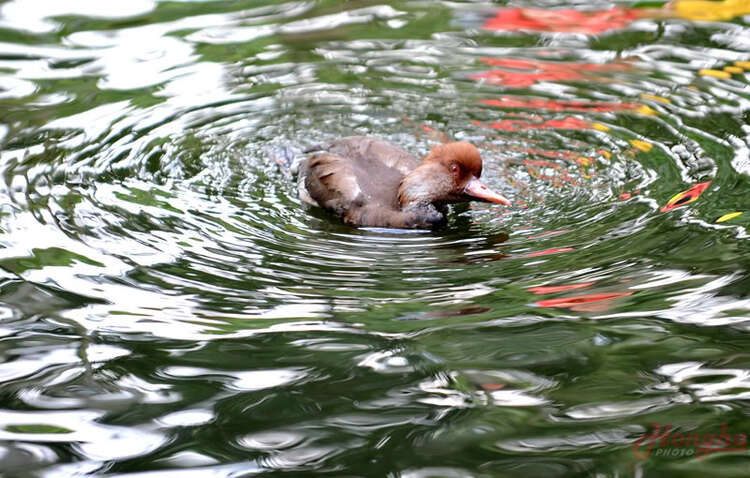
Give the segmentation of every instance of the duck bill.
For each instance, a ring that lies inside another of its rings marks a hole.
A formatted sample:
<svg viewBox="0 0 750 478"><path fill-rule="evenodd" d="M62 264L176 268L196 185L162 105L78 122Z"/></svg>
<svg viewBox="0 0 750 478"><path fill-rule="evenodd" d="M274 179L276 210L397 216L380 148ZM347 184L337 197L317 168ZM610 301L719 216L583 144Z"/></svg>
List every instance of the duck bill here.
<svg viewBox="0 0 750 478"><path fill-rule="evenodd" d="M468 195L475 199L490 202L501 204L509 206L511 202L503 196L492 191L477 178L476 177L472 177L464 188L464 194Z"/></svg>

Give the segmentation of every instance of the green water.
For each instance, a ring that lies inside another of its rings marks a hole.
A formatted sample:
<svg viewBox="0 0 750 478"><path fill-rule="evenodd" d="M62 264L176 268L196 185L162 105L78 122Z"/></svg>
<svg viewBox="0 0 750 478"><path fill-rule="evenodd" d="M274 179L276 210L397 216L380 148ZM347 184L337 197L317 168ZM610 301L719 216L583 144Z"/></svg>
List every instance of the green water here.
<svg viewBox="0 0 750 478"><path fill-rule="evenodd" d="M748 241L750 174L750 72L750 21L741 15L713 23L652 16L599 32L561 32L482 28L508 4L473 2L74 1L0 0L0 474L11 477L122 476L199 476L304 475L409 477L748 476L748 444L700 447L688 437L750 434L750 245ZM352 134L383 137L420 156L445 139L472 141L484 155L483 182L515 203L511 208L480 204L453 208L446 228L430 232L352 228L300 202L292 177L278 162L309 145ZM524 7L607 10L611 3L534 1ZM694 201L670 198L692 189ZM667 441L654 443L654 423Z"/></svg>

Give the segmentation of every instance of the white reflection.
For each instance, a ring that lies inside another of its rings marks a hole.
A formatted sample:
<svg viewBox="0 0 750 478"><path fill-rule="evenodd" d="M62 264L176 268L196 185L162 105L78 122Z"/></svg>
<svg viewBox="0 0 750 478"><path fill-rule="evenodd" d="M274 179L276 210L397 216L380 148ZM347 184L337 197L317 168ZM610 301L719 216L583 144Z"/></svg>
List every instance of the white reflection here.
<svg viewBox="0 0 750 478"><path fill-rule="evenodd" d="M30 412L0 411L0 422L6 427L0 430L0 440L10 440L24 442L69 443L81 453L84 459L101 460L123 459L142 455L152 451L164 443L165 439L163 435L143 430L133 426L125 427L106 425L97 422L104 416L102 412L72 410L68 411L36 411Z"/></svg>
<svg viewBox="0 0 750 478"><path fill-rule="evenodd" d="M209 410L199 409L194 409L190 410L182 410L165 415L157 419L157 422L169 427L190 426L197 426L206 424L213 420L215 416L213 412Z"/></svg>
<svg viewBox="0 0 750 478"><path fill-rule="evenodd" d="M168 376L181 378L198 377L204 380L215 376L219 381L226 382L228 387L245 391L253 391L277 387L299 381L307 375L304 371L296 369L279 369L248 371L230 371L224 370L206 369L194 367L173 366L165 368L163 372Z"/></svg>
<svg viewBox="0 0 750 478"><path fill-rule="evenodd" d="M63 348L58 345L54 348L42 349L37 351L31 350L25 351L21 358L0 363L0 383L13 381L39 372L56 365L83 364L77 342L67 348ZM94 344L86 347L86 359L91 364L108 361L129 354L128 350L110 345ZM78 374L84 370L81 368L74 368L72 373Z"/></svg>
<svg viewBox="0 0 750 478"><path fill-rule="evenodd" d="M674 400L666 397L656 397L653 398L623 402L614 402L582 405L571 407L563 413L568 416L577 420L590 420L597 419L618 418L663 410L674 406Z"/></svg>
<svg viewBox="0 0 750 478"><path fill-rule="evenodd" d="M217 464L218 460L207 455L192 451L180 451L163 459L157 460L157 463L162 464L166 464L171 467L192 468ZM206 476L214 476L209 474Z"/></svg>
<svg viewBox="0 0 750 478"><path fill-rule="evenodd" d="M397 474L402 478L434 478L438 477L445 478L471 478L484 475L475 474L466 469L443 467L425 467L417 469L407 469Z"/></svg>
<svg viewBox="0 0 750 478"><path fill-rule="evenodd" d="M49 33L58 29L60 24L48 19L59 16L72 15L84 16L92 18L106 18L110 19L131 17L148 13L154 9L156 3L152 0L130 0L122 2L104 2L96 0L68 0L53 2L46 0L13 0L0 5L0 27L18 30L24 30L36 33Z"/></svg>
<svg viewBox="0 0 750 478"><path fill-rule="evenodd" d="M361 356L357 364L359 367L367 367L377 372L384 373L406 373L414 370L414 367L410 365L408 361L405 357L399 356L393 351L378 351Z"/></svg>
<svg viewBox="0 0 750 478"><path fill-rule="evenodd" d="M601 448L610 445L624 445L632 443L632 436L644 430L639 426L629 426L625 427L584 433L557 436L533 437L501 441L495 444L499 449L515 452L521 452L525 453L534 452L572 451L576 450Z"/></svg>
<svg viewBox="0 0 750 478"><path fill-rule="evenodd" d="M631 285L629 289L641 289L673 285L681 282L686 284L666 299L670 306L660 310L642 310L603 315L598 318L654 316L664 318L679 323L699 324L709 326L716 326L729 325L746 327L750 317L748 313L750 309L750 300L722 294L721 290L736 281L740 276L736 273L717 277L708 275L693 275L672 270L652 274L658 278L641 285ZM694 287L689 287L689 280L698 282Z"/></svg>
<svg viewBox="0 0 750 478"><path fill-rule="evenodd" d="M32 95L36 92L37 88L35 84L29 81L27 81L8 75L0 75L0 99L21 98Z"/></svg>
<svg viewBox="0 0 750 478"><path fill-rule="evenodd" d="M245 391L251 391L272 388L298 381L306 376L303 371L278 369L274 370L249 371L235 372L234 376L238 378L231 384L236 388Z"/></svg>
<svg viewBox="0 0 750 478"><path fill-rule="evenodd" d="M310 466L317 462L320 462L341 452L345 449L341 447L321 446L308 446L306 447L300 447L281 451L261 460L261 463L268 468L280 469L301 467L306 465ZM350 442L347 447L355 447Z"/></svg>
<svg viewBox="0 0 750 478"><path fill-rule="evenodd" d="M731 163L733 168L738 174L745 175L750 175L750 146L750 125L742 125L741 127L746 136L742 139L732 135L727 135L727 139L732 145L734 152L734 156Z"/></svg>
<svg viewBox="0 0 750 478"><path fill-rule="evenodd" d="M733 400L744 400L750 398L750 370L735 368L720 369L707 367L699 362L679 362L658 367L655 372L668 377L671 382L684 389L688 389L698 400L707 402Z"/></svg>
<svg viewBox="0 0 750 478"><path fill-rule="evenodd" d="M128 101L125 100L117 102L104 104L80 113L56 119L47 123L47 128L52 129L84 129L86 136L90 139L96 138L101 136L111 129L114 122L135 109Z"/></svg>
<svg viewBox="0 0 750 478"><path fill-rule="evenodd" d="M0 458L5 476L9 476L10 470L20 471L23 466L24 469L48 466L58 460L59 457L52 447L38 444L19 442L21 443L4 443L0 444Z"/></svg>
<svg viewBox="0 0 750 478"><path fill-rule="evenodd" d="M244 447L252 450L273 451L292 447L303 442L306 435L289 431L265 431L244 436L238 439L238 444Z"/></svg>
<svg viewBox="0 0 750 478"><path fill-rule="evenodd" d="M545 390L555 387L557 382L525 371L510 369L506 370L465 370L460 372L451 372L449 376L441 375L429 380L420 383L420 388L432 395L419 401L439 406L454 407L464 407L473 406L477 404L508 407L523 406L542 406L550 401L540 394ZM456 389L455 383L468 379L480 389L472 394Z"/></svg>
<svg viewBox="0 0 750 478"><path fill-rule="evenodd" d="M232 28L219 27L204 29L187 36L185 40L198 43L221 44L248 42L255 39L274 34L277 28L275 25L263 25L259 26L239 27Z"/></svg>
<svg viewBox="0 0 750 478"><path fill-rule="evenodd" d="M282 33L288 34L305 33L320 30L327 30L336 28L340 26L361 23L367 23L377 19L390 19L406 14L386 5L376 6L353 10L291 22L281 26L278 30Z"/></svg>

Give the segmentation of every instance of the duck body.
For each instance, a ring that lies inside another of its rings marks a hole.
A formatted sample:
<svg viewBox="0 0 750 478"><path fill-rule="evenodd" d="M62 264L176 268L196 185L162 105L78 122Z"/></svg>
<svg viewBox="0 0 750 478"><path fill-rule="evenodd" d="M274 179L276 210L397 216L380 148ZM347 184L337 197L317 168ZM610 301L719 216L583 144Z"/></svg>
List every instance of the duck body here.
<svg viewBox="0 0 750 478"><path fill-rule="evenodd" d="M423 162L397 146L375 138L355 136L335 140L307 151L309 155L299 165L298 185L300 198L307 203L325 209L342 218L346 223L357 226L401 228L436 228L445 222L445 206L450 203L479 200L510 205L507 199L491 191L478 180L481 173L482 163L478 150L468 143L459 142L436 146Z"/></svg>

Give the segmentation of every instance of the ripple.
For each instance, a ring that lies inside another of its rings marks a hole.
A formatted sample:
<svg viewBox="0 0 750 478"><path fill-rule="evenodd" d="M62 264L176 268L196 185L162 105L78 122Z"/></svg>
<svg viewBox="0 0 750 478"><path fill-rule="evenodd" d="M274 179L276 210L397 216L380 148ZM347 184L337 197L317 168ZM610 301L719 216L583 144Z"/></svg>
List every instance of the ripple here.
<svg viewBox="0 0 750 478"><path fill-rule="evenodd" d="M698 401L719 401L745 399L750 393L750 372L746 369L720 369L707 367L700 363L694 362L684 362L663 365L655 371L660 374L668 377L672 383L681 388L689 390Z"/></svg>
<svg viewBox="0 0 750 478"><path fill-rule="evenodd" d="M228 371L206 370L187 367L171 367L164 371L167 376L180 378L204 376L227 376L232 378L228 386L236 390L251 391L274 388L296 382L304 378L306 374L298 370L274 370L240 371L232 372Z"/></svg>
<svg viewBox="0 0 750 478"><path fill-rule="evenodd" d="M2 87L0 87L0 100L12 98L22 98L30 96L36 92L37 88L35 84L31 82L22 80L8 76L0 75L0 81L2 81Z"/></svg>
<svg viewBox="0 0 750 478"><path fill-rule="evenodd" d="M105 460L120 457L133 457L146 454L161 446L165 440L164 436L128 427L119 427L99 424L94 421L102 415L86 411L46 412L13 412L8 410L0 412L5 428L0 431L0 437L5 440L12 440L20 442L71 443L86 459L97 460Z"/></svg>
<svg viewBox="0 0 750 478"><path fill-rule="evenodd" d="M199 426L209 422L215 418L214 414L208 410L194 409L196 410L183 410L165 415L159 418L158 421L165 426L169 427L186 426Z"/></svg>
<svg viewBox="0 0 750 478"><path fill-rule="evenodd" d="M110 18L126 18L144 14L153 10L156 4L150 0L137 0L124 5L119 5L113 8L106 8L97 2L88 0L77 0L60 4L51 4L43 0L37 0L30 2L13 1L5 3L0 10L1 27L25 30L36 33L45 33L59 29L59 24L50 20L52 18L67 15L83 15L91 17Z"/></svg>
<svg viewBox="0 0 750 478"><path fill-rule="evenodd" d="M544 438L540 437L513 440L496 443L497 447L505 451L522 452L543 452L547 453L559 451L584 448L589 449L593 449L603 447L614 444L628 444L632 441L631 436L635 433L639 431L638 427L628 427L630 428L614 429L590 433L585 433L557 436L552 436Z"/></svg>
<svg viewBox="0 0 750 478"><path fill-rule="evenodd" d="M11 443L0 446L0 457L3 463L2 469L4 472L17 473L31 469L38 468L55 463L58 457L54 450L48 446L30 443L24 443Z"/></svg>
<svg viewBox="0 0 750 478"><path fill-rule="evenodd" d="M284 449L299 445L305 439L303 435L292 433L294 432L274 431L254 434L243 437L238 440L239 445L252 450L262 450L275 451Z"/></svg>
<svg viewBox="0 0 750 478"><path fill-rule="evenodd" d="M430 476L479 476L508 473L548 476L600 474L641 465L629 458L634 442L652 422L693 429L722 423L739 432L746 414L747 382L747 196L750 147L747 17L694 22L666 8L638 10L593 3L536 1L522 8L473 3L168 2L139 1L106 9L84 0L58 5L12 1L0 5L0 145L0 300L0 363L3 473L57 476L89 474L231 476L269 472ZM382 137L421 157L441 141L460 140L475 142L484 157L483 181L515 202L510 210L479 203L451 208L446 228L433 232L350 227L300 202L287 163L310 145L352 134ZM525 28L502 22L504 14L533 13ZM676 461L649 461L649 469L675 475ZM712 457L715 474L728 470L720 457Z"/></svg>
<svg viewBox="0 0 750 478"><path fill-rule="evenodd" d="M27 344L22 344L22 349L5 351L14 355L20 355L24 357L0 364L0 382L8 382L33 375L52 367L60 365L83 364L80 354L81 350L77 348L63 348L57 343L41 344L34 346ZM95 344L85 348L85 363L89 365L108 361L129 354L129 351L119 347Z"/></svg>

